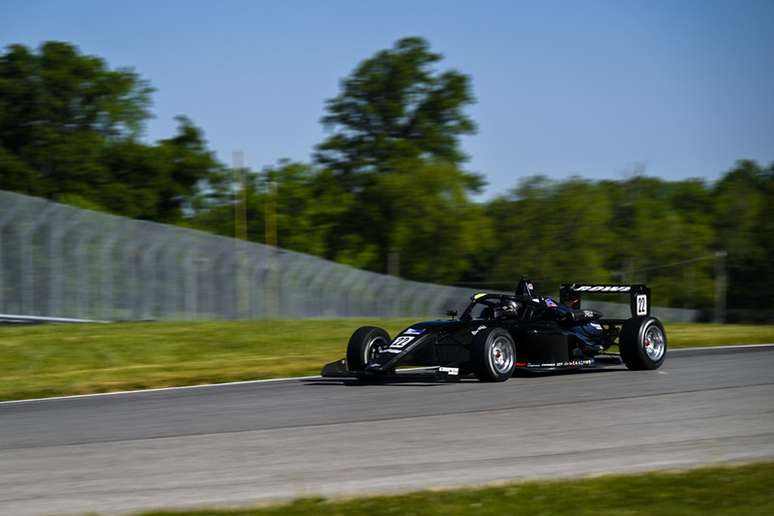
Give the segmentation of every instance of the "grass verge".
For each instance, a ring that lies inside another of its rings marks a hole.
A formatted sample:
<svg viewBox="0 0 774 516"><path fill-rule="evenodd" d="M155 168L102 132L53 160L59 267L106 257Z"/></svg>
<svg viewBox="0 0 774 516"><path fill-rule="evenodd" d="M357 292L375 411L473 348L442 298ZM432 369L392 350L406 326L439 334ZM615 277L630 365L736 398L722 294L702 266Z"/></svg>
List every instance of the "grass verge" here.
<svg viewBox="0 0 774 516"><path fill-rule="evenodd" d="M176 322L17 326L0 327L0 399L4 400L229 381L318 374L322 364L344 356L347 339L354 329L361 325L378 324L393 334L415 321L398 319L376 320L339 320ZM774 326L691 324L672 324L667 326L670 347L774 342Z"/></svg>
<svg viewBox="0 0 774 516"><path fill-rule="evenodd" d="M634 475L612 475L574 480L519 483L487 488L440 491L424 491L402 495L369 497L340 501L327 501L323 499L301 499L288 504L265 507L223 510L148 512L142 516L211 516L334 515L344 516L367 514L372 516L404 514L423 515L499 515L503 514L600 515L740 515L770 515L774 510L774 462L739 466L711 467L679 472L657 472Z"/></svg>

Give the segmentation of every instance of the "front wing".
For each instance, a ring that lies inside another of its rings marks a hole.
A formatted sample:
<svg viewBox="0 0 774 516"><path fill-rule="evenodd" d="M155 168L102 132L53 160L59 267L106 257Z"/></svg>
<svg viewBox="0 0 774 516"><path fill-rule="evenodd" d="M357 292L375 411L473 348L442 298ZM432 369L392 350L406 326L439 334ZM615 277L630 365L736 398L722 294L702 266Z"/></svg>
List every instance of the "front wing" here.
<svg viewBox="0 0 774 516"><path fill-rule="evenodd" d="M421 381L452 382L459 381L460 377L459 368L455 367L438 366L430 367L414 368L402 370L384 371L375 370L353 371L347 369L346 360L342 359L337 361L326 364L321 371L321 376L327 378L356 378L360 380L380 382L389 381Z"/></svg>

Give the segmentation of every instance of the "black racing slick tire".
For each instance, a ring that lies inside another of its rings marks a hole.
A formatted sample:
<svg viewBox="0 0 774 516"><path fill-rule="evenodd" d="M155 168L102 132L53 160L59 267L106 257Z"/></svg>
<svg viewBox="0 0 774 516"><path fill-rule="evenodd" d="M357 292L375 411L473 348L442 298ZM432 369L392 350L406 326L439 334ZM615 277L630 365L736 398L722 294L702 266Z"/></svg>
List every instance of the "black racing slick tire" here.
<svg viewBox="0 0 774 516"><path fill-rule="evenodd" d="M665 360L667 349L667 336L661 321L653 317L639 317L627 320L623 325L619 340L620 355L627 368L633 370L653 370L659 368Z"/></svg>
<svg viewBox="0 0 774 516"><path fill-rule="evenodd" d="M515 344L509 332L501 328L491 328L477 333L473 339L471 351L472 372L480 381L489 382L503 382L513 375L515 366L516 352Z"/></svg>
<svg viewBox="0 0 774 516"><path fill-rule="evenodd" d="M373 358L378 350L386 348L390 345L390 338L388 333L383 328L367 326L358 328L351 336L348 343L346 359L347 365L347 369L351 371L362 371Z"/></svg>

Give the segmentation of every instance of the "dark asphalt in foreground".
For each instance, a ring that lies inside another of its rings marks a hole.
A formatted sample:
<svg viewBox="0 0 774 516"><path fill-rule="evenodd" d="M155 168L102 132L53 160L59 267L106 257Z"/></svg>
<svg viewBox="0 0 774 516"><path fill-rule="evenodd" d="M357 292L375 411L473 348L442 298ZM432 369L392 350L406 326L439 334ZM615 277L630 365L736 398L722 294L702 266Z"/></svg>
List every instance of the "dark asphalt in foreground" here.
<svg viewBox="0 0 774 516"><path fill-rule="evenodd" d="M774 347L673 352L659 371L633 372L618 367L600 371L512 379L503 384L483 384L475 381L447 384L356 385L319 379L271 382L0 404L0 514L36 514L96 511L111 512L173 506L238 504L309 495L345 495L484 483L502 480L680 467L719 462L774 459Z"/></svg>

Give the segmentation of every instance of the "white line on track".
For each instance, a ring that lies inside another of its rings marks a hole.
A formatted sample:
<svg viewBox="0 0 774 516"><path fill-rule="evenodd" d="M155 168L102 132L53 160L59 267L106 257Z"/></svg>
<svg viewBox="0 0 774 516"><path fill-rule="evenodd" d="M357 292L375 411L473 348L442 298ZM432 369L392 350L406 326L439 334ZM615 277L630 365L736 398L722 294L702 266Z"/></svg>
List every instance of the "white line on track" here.
<svg viewBox="0 0 774 516"><path fill-rule="evenodd" d="M265 383L273 383L302 380L321 379L322 377L318 375L311 376L291 377L216 383L170 387L117 391L98 393L37 398L16 400L0 401L0 405L73 399L108 396L171 391L213 388L234 385L245 385ZM670 349L667 353L702 350L710 351L747 348L755 348L774 347L774 343L767 343L763 344L732 345ZM406 371L428 368L411 368Z"/></svg>
<svg viewBox="0 0 774 516"><path fill-rule="evenodd" d="M316 376L309 376L278 378L255 380L251 380L182 386L143 389L84 394L48 397L17 400L0 401L0 405L9 404L43 401L73 399L106 396L171 391L191 389L199 389L235 385L243 385L278 382L295 380L316 379L322 378L318 375Z"/></svg>

